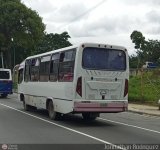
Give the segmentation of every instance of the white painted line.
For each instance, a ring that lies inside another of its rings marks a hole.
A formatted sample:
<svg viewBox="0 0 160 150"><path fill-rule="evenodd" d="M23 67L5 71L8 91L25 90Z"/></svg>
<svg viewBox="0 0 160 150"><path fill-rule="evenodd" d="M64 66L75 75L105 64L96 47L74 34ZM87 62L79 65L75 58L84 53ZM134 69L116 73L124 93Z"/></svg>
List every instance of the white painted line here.
<svg viewBox="0 0 160 150"><path fill-rule="evenodd" d="M62 125L52 122L36 116L25 112L9 106L4 104L0 103L0 105L11 109L19 112L32 117L40 120L51 124L59 127L70 131L73 132L77 133L81 135L85 136L100 142L102 143L111 145L113 149L114 148L118 149L127 150L119 146L113 144L109 142L95 137L85 133L72 129L68 127L66 127Z"/></svg>
<svg viewBox="0 0 160 150"><path fill-rule="evenodd" d="M160 131L153 130L141 127L137 126L124 123L116 121L114 121L107 119L101 118L97 118L100 120L101 120L114 123L123 125L131 127L140 129L152 132L160 134Z"/></svg>

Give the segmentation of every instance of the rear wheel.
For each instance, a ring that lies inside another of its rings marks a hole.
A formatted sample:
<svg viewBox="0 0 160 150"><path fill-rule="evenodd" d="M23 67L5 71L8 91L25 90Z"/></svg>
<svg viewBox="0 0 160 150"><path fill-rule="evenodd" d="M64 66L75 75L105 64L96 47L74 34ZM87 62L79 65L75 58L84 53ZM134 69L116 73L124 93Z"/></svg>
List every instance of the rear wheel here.
<svg viewBox="0 0 160 150"><path fill-rule="evenodd" d="M61 116L61 114L55 111L54 106L52 101L49 101L48 109L49 117L51 120L59 120Z"/></svg>
<svg viewBox="0 0 160 150"><path fill-rule="evenodd" d="M37 110L37 107L35 106L31 106L32 111L33 110Z"/></svg>
<svg viewBox="0 0 160 150"><path fill-rule="evenodd" d="M95 120L99 115L99 113L82 113L83 119L85 120L92 121L90 120Z"/></svg>
<svg viewBox="0 0 160 150"><path fill-rule="evenodd" d="M27 111L31 110L31 106L27 104L26 103L24 99L23 102L23 106L25 111Z"/></svg>
<svg viewBox="0 0 160 150"><path fill-rule="evenodd" d="M22 93L20 96L20 101L23 101L23 106L25 111L36 110L37 110L37 107L26 104L24 95Z"/></svg>

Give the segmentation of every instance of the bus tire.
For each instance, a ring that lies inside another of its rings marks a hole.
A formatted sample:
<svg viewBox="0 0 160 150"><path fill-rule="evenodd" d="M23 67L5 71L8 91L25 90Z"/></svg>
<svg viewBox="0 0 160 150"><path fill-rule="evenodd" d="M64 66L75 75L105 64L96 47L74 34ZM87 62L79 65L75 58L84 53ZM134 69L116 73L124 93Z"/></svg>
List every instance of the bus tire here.
<svg viewBox="0 0 160 150"><path fill-rule="evenodd" d="M48 106L48 110L49 118L52 120L59 120L60 118L61 114L57 112L54 110L54 106L52 100L50 100Z"/></svg>
<svg viewBox="0 0 160 150"><path fill-rule="evenodd" d="M82 113L83 119L86 120L91 121L96 119L99 115L99 113L92 113L84 112L86 113Z"/></svg>
<svg viewBox="0 0 160 150"><path fill-rule="evenodd" d="M1 94L2 99L3 98L5 98L9 95L7 94Z"/></svg>
<svg viewBox="0 0 160 150"><path fill-rule="evenodd" d="M30 111L31 110L31 106L27 104L26 103L24 99L23 102L23 106L25 111Z"/></svg>
<svg viewBox="0 0 160 150"><path fill-rule="evenodd" d="M37 107L36 106L31 106L32 110L35 110L33 111L37 110Z"/></svg>

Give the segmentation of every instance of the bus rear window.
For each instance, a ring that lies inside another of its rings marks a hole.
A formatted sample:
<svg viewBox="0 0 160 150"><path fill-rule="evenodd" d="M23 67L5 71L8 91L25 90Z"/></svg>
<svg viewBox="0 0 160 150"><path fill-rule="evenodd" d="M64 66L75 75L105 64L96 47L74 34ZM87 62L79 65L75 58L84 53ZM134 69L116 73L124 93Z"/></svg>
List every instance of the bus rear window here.
<svg viewBox="0 0 160 150"><path fill-rule="evenodd" d="M10 76L9 73L10 75L9 71L0 71L0 79L9 79L10 77Z"/></svg>
<svg viewBox="0 0 160 150"><path fill-rule="evenodd" d="M83 53L82 64L83 68L93 70L101 70L120 71L124 71L126 68L126 56L124 51L120 50L112 49L98 48L90 47L86 47L85 49L84 47Z"/></svg>

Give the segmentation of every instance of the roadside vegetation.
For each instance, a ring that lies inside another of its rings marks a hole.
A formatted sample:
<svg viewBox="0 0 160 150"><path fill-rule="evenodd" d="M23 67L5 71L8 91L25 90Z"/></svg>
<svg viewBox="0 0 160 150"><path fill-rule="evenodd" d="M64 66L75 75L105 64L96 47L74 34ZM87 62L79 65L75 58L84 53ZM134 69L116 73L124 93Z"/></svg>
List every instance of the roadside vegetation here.
<svg viewBox="0 0 160 150"><path fill-rule="evenodd" d="M155 104L155 106L160 98L160 69L155 69L153 70L144 70L143 72L139 72L136 76L130 76L129 85L129 101L131 102L146 103L151 104Z"/></svg>
<svg viewBox="0 0 160 150"><path fill-rule="evenodd" d="M141 103L156 104L157 106L157 103L160 98L160 69L149 69L148 70L149 66L143 67L146 62L151 62L156 65L154 66L160 67L160 40L154 39L146 39L143 34L139 31L134 30L130 36L130 37L135 46L136 52L136 54L134 55L129 56L130 73L134 70L139 70L137 74L132 76L130 76L129 85L129 101L132 102ZM142 68L144 69L142 72Z"/></svg>

